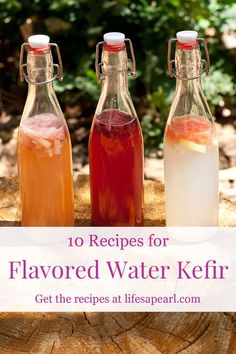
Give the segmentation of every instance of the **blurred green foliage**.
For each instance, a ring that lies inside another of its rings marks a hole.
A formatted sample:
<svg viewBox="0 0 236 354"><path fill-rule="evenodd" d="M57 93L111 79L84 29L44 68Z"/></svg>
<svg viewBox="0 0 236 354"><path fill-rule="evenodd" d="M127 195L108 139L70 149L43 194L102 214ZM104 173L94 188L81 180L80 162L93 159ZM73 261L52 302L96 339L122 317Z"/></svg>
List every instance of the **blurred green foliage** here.
<svg viewBox="0 0 236 354"><path fill-rule="evenodd" d="M225 0L185 0L162 0L158 1L136 0L105 1L83 0L0 0L0 19L1 63L1 86L7 91L13 83L19 85L18 70L19 49L23 40L22 35L27 29L27 24L32 27L32 34L41 33L49 34L51 41L58 43L60 47L64 65L64 81L56 85L61 100L68 104L76 104L82 99L87 101L94 111L100 90L94 71L95 47L96 43L101 40L104 32L111 31L118 31L123 32L132 40L135 50L138 72L137 80L130 82L132 96L141 120L147 153L157 152L157 148L161 146L164 127L176 82L167 76L166 58L167 54L167 42L169 38L174 37L177 31L185 29L194 29L199 31L199 36L208 38L208 44L212 65L210 76L204 79L205 92L211 106L213 113L221 100L235 104L234 98L236 87L234 82L236 49L226 49L222 41L223 32L236 31L236 6L235 1Z"/></svg>

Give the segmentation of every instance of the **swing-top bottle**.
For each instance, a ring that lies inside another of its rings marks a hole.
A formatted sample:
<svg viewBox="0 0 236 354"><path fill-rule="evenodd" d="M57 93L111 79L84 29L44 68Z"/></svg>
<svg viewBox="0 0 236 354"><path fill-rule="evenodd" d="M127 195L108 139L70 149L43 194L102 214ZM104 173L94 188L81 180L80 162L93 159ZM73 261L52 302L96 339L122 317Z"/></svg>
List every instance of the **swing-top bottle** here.
<svg viewBox="0 0 236 354"><path fill-rule="evenodd" d="M102 83L102 90L93 121L91 131L89 145L91 198L92 220L93 225L102 226L134 226L143 224L143 141L140 124L131 99L128 88L128 75L135 76L135 62L131 40L125 38L124 34L115 32L104 34L104 42L98 43L96 54L96 69L98 78ZM128 62L127 57L126 44L128 44L131 52L132 60ZM101 63L99 63L99 48L102 47Z"/></svg>
<svg viewBox="0 0 236 354"><path fill-rule="evenodd" d="M209 58L206 44L204 39L197 38L198 33L194 31L182 31L177 33L177 38L169 41L168 60L169 70L172 76L176 76L176 89L165 130L164 147L164 158L166 213L166 221L168 226L218 226L218 164L219 163L217 138L212 116L202 90L201 83L201 76L205 70L207 74L209 70ZM201 60L200 43L204 44L207 61ZM176 42L175 60L171 60L171 42Z"/></svg>
<svg viewBox="0 0 236 354"><path fill-rule="evenodd" d="M29 37L28 42L22 45L20 61L21 80L25 78L28 83L28 94L25 105L20 124L18 138L18 160L19 180L22 214L22 226L72 226L74 222L73 197L72 162L71 151L71 144L68 129L53 87L53 81L57 78L62 79L62 66L60 54L58 46L53 43L49 43L49 37L44 35L37 35ZM51 49L55 47L58 55L59 65L53 64ZM27 64L23 64L24 49L28 49L27 56ZM54 67L59 71L56 75L54 72ZM27 74L24 73L24 67L27 67Z"/></svg>

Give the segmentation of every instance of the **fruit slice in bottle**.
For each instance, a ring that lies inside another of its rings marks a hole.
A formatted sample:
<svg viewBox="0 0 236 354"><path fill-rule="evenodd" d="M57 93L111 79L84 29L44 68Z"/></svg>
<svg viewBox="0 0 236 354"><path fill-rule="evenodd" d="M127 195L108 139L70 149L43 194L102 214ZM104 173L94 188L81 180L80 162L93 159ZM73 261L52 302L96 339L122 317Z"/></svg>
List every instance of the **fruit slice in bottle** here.
<svg viewBox="0 0 236 354"><path fill-rule="evenodd" d="M202 116L198 116L184 115L185 116L174 117L171 122L167 127L166 138L176 144L179 144L183 147L187 149L193 150L200 153L205 153L207 145L212 145L213 141L213 135L212 126L210 122L206 118Z"/></svg>
<svg viewBox="0 0 236 354"><path fill-rule="evenodd" d="M206 145L198 144L197 144L194 142L190 140L182 139L180 139L180 145L183 146L183 147L197 152L204 153L206 152Z"/></svg>

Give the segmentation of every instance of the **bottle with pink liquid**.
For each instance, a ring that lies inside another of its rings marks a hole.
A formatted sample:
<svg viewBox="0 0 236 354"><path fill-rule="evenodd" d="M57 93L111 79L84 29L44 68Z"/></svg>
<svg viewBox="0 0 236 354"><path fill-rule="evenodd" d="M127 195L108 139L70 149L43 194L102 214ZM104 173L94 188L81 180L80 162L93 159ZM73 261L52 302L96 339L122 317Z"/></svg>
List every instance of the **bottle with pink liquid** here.
<svg viewBox="0 0 236 354"><path fill-rule="evenodd" d="M104 35L104 42L98 43L96 57L96 70L98 78L102 83L102 90L93 121L90 135L89 146L92 223L97 226L138 226L143 225L143 142L141 128L128 89L128 75L135 76L135 62L131 40L125 38L124 34L116 32L112 32ZM131 65L131 69L128 69L128 64L126 48L127 42L130 46L132 58ZM99 49L102 45L102 61L99 65Z"/></svg>
<svg viewBox="0 0 236 354"><path fill-rule="evenodd" d="M56 44L49 43L49 37L44 35L37 35L29 37L28 42L22 45L20 62L21 80L25 78L28 83L28 94L25 105L20 124L18 138L18 160L19 182L22 212L22 226L73 226L74 222L73 195L72 161L71 154L71 144L68 129L63 114L61 110L53 87L53 80L57 78L62 79L62 65L59 50ZM51 48L56 47L59 61L59 65L53 64ZM28 49L27 60L27 64L23 64L24 47ZM24 72L24 66L27 66L27 76ZM57 67L58 73L54 74L54 67Z"/></svg>

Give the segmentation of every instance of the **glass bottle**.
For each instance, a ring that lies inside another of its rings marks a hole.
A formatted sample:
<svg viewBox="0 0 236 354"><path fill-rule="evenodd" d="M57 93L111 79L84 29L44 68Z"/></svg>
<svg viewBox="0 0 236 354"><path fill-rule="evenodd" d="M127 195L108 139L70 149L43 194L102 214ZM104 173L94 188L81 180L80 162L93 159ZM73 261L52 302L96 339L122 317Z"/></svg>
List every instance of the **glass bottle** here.
<svg viewBox="0 0 236 354"><path fill-rule="evenodd" d="M208 74L209 66L209 58L205 40L197 38L198 33L194 31L182 31L177 33L177 39L169 40L168 63L170 73L176 77L176 89L165 130L164 143L164 162L165 184L166 212L166 220L167 226L218 226L218 171L219 167L218 144L217 137L211 113L203 93L201 85L201 76L205 70ZM205 48L207 61L201 59L201 54L199 46L199 40L203 41ZM171 42L177 40L176 47L175 60L170 60L171 48ZM175 69L171 66L175 62Z"/></svg>
<svg viewBox="0 0 236 354"><path fill-rule="evenodd" d="M131 40L125 38L124 34L116 32L112 32L104 35L104 42L97 43L96 70L98 77L102 82L102 88L101 95L96 110L91 129L89 144L90 176L92 221L93 225L100 226L134 226L143 225L143 195L144 191L143 158L144 154L143 147L143 141L141 129L128 89L128 75L135 76L135 64ZM126 47L126 43L129 43L132 57L131 66L131 71L128 67ZM102 45L102 63L98 64L99 49Z"/></svg>
<svg viewBox="0 0 236 354"><path fill-rule="evenodd" d="M60 55L57 45L49 42L49 37L44 35L36 35L29 37L28 42L22 45L20 62L21 80L25 78L28 83L28 93L19 128L18 139L18 160L19 182L22 211L22 226L73 226L74 222L73 195L73 185L72 168L71 145L70 138L67 126L56 96L53 85L53 80L57 78L62 79L62 67ZM53 64L51 51L51 47L56 47L59 61L59 65ZM23 64L24 48L28 48L27 59L27 64ZM59 73L54 75L54 67L57 67ZM27 76L24 72L24 66L27 66Z"/></svg>

